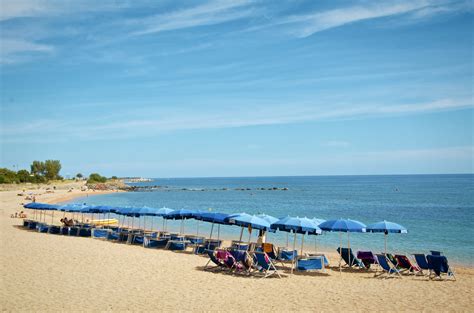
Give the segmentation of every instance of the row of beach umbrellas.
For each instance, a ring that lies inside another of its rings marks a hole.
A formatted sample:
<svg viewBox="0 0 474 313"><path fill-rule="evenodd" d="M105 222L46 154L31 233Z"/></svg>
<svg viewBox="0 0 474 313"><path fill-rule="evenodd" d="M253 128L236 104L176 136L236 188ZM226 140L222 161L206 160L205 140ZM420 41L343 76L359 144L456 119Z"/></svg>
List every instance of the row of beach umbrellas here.
<svg viewBox="0 0 474 313"><path fill-rule="evenodd" d="M139 218L139 228L140 226L140 217L154 216L163 218L163 228L165 228L165 221L169 219L176 220L181 220L181 226L180 233L184 233L184 220L189 219L193 219L197 220L197 235L199 235L199 221L212 223L210 237L212 238L215 223L218 225L218 240L220 233L220 225L233 225L241 227L240 237L239 242L242 242L243 229L248 228L249 232L249 243L253 229L273 232L277 230L289 233L293 233L294 237L293 244L293 250L295 250L296 244L296 234L302 234L301 249L301 253L303 251L304 239L304 235L320 235L324 231L341 233L346 232L348 236L348 248L350 248L350 233L355 232L362 232L385 233L385 254L387 249L387 235L390 233L407 233L407 229L396 223L385 221L378 222L367 226L361 222L349 219L335 219L333 220L311 219L304 217L289 217L278 218L265 214L253 215L245 213L230 214L204 211L200 211L185 209L174 210L167 208L157 208L143 207L139 208L131 207L101 206L88 206L84 204L72 204L60 205L32 202L23 206L26 208L35 210L52 210L52 220L54 217L54 211L59 211L86 214L107 214L114 213L123 216L122 227L124 223L125 217L132 217L132 229L135 216ZM342 247L342 236L340 236L340 243ZM287 237L287 247L288 245L288 235ZM153 223L151 227L153 230Z"/></svg>

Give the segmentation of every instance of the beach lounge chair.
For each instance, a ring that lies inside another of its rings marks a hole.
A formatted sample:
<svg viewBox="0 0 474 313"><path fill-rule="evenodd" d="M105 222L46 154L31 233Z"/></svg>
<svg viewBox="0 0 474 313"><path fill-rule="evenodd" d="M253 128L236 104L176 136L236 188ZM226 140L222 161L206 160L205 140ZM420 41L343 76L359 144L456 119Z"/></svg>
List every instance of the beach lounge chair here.
<svg viewBox="0 0 474 313"><path fill-rule="evenodd" d="M360 268L365 268L364 265L361 260L357 259L354 255L351 248L344 248L338 247L337 250L341 257L345 262L347 266L352 267L352 266L356 266Z"/></svg>
<svg viewBox="0 0 474 313"><path fill-rule="evenodd" d="M166 244L165 249L173 251L182 251L186 250L187 246L188 243L189 245L189 241L177 240L170 240L167 242L167 246Z"/></svg>
<svg viewBox="0 0 474 313"><path fill-rule="evenodd" d="M455 276L453 271L448 264L448 260L445 256L435 255L427 255L427 259L428 263L432 270L431 269L429 277L431 279L433 274L442 280L442 273L446 274L446 277L455 279L456 280Z"/></svg>
<svg viewBox="0 0 474 313"><path fill-rule="evenodd" d="M381 254L385 254L387 258L396 268L400 269L400 268L398 264L398 262L394 255L390 253L383 253Z"/></svg>
<svg viewBox="0 0 474 313"><path fill-rule="evenodd" d="M413 254L414 257L417 265L420 270L421 273L425 275L424 270L429 271L429 275L430 274L432 269L426 258L427 257L423 254Z"/></svg>
<svg viewBox="0 0 474 313"><path fill-rule="evenodd" d="M49 231L49 225L48 225L44 223L37 223L37 228L38 232L43 233L48 233Z"/></svg>
<svg viewBox="0 0 474 313"><path fill-rule="evenodd" d="M232 254L232 255L236 261L232 268L233 269L240 270L245 269L249 272L251 270L252 264L252 259L247 250L234 250L232 249L228 251Z"/></svg>
<svg viewBox="0 0 474 313"><path fill-rule="evenodd" d="M372 264L377 264L377 259L375 255L370 251L358 251L357 254L357 258L360 259L366 268L369 269Z"/></svg>
<svg viewBox="0 0 474 313"><path fill-rule="evenodd" d="M48 233L53 234L59 234L61 233L61 229L60 226L52 225L49 228Z"/></svg>
<svg viewBox="0 0 474 313"><path fill-rule="evenodd" d="M267 253L268 256L273 260L279 259L278 258L278 257L275 247L272 243L262 243L262 248L263 252Z"/></svg>
<svg viewBox="0 0 474 313"><path fill-rule="evenodd" d="M299 271L321 271L325 272L325 257L323 256L309 256L309 257L298 259L296 263L296 270Z"/></svg>
<svg viewBox="0 0 474 313"><path fill-rule="evenodd" d="M147 248L165 248L169 240L170 239L164 238L153 238L145 237L144 242L144 247Z"/></svg>
<svg viewBox="0 0 474 313"><path fill-rule="evenodd" d="M91 237L91 228L83 227L82 227L79 229L78 236L83 237Z"/></svg>
<svg viewBox="0 0 474 313"><path fill-rule="evenodd" d="M68 227L68 235L71 236L78 236L79 231L79 227L75 226L70 226L72 227Z"/></svg>
<svg viewBox="0 0 474 313"><path fill-rule="evenodd" d="M411 273L418 274L418 273L422 274L422 272L420 268L415 264L413 264L409 258L405 255L398 255L398 254L394 256L397 261L398 267L403 270L407 271Z"/></svg>
<svg viewBox="0 0 474 313"><path fill-rule="evenodd" d="M392 274L396 277L402 277L400 272L389 260L386 256L385 254L376 254L377 260L379 265L382 270L382 271L379 275L376 271L374 277L380 277L384 275L388 275L385 277L391 277Z"/></svg>
<svg viewBox="0 0 474 313"><path fill-rule="evenodd" d="M30 220L24 219L23 222L23 227L25 228L29 228L29 226Z"/></svg>
<svg viewBox="0 0 474 313"><path fill-rule="evenodd" d="M92 238L97 239L107 239L107 236L109 231L106 229L97 228L93 228L91 234Z"/></svg>
<svg viewBox="0 0 474 313"><path fill-rule="evenodd" d="M279 249L278 253L278 257L277 259L281 261L292 261L296 259L298 255L297 250L293 250Z"/></svg>
<svg viewBox="0 0 474 313"><path fill-rule="evenodd" d="M69 227L67 226L63 226L61 227L60 228L60 234L63 235L69 235Z"/></svg>
<svg viewBox="0 0 474 313"><path fill-rule="evenodd" d="M434 250L430 250L431 255L440 256L442 255L442 252Z"/></svg>
<svg viewBox="0 0 474 313"><path fill-rule="evenodd" d="M281 276L279 272L270 258L265 252L254 251L253 253L254 257L254 267L259 271L264 273L263 279L264 278L271 276L275 274L280 278L281 278Z"/></svg>
<svg viewBox="0 0 474 313"><path fill-rule="evenodd" d="M120 237L120 233L116 231L111 230L111 231L108 232L107 235L106 239L109 241L118 241Z"/></svg>
<svg viewBox="0 0 474 313"><path fill-rule="evenodd" d="M205 251L209 257L209 259L204 268L204 270L214 269L218 268L220 269L225 267L224 263L219 260L216 256L216 251L214 250L207 250ZM210 267L209 267L210 263L212 263L216 266Z"/></svg>
<svg viewBox="0 0 474 313"><path fill-rule="evenodd" d="M311 257L323 257L324 261L324 265L326 268L329 267L330 263L329 260L325 254L321 253L309 253L308 256Z"/></svg>
<svg viewBox="0 0 474 313"><path fill-rule="evenodd" d="M37 226L38 222L34 221L30 221L28 225L28 229L37 229Z"/></svg>

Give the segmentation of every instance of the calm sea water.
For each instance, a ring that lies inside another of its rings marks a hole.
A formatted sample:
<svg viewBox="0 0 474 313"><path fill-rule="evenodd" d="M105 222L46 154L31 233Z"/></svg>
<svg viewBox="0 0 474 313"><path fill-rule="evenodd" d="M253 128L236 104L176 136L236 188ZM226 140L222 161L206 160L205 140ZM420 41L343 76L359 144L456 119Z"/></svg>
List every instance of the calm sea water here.
<svg viewBox="0 0 474 313"><path fill-rule="evenodd" d="M228 213L242 212L253 213L265 213L279 218L288 215L295 216L327 219L350 218L368 224L386 219L401 224L409 230L408 234L389 234L388 239L388 250L401 253L427 252L431 250L441 250L454 262L473 266L474 235L473 231L474 193L474 175L394 175L392 176L328 176L306 177L206 178L159 179L150 182L133 184L138 186L157 185L169 187L152 191L123 193L86 197L73 201L96 205L103 204L125 206L141 206L197 209ZM383 251L384 245L383 234L361 233L350 235L351 245L354 249L369 249L379 252ZM305 249L315 249L334 250L339 244L339 233L326 233L320 236L305 236ZM239 239L240 229L234 226L221 226L221 236L230 239ZM286 246L287 238L286 233L278 232L267 236L268 240ZM198 226L196 221L189 220L185 222L185 232L196 233ZM209 234L210 224L201 222L199 226L199 234ZM168 222L168 230L179 230L180 222ZM155 218L154 222L155 227L162 228L162 218ZM257 190L257 188L273 188L288 188L288 190ZM347 246L347 235L343 234L343 243ZM301 243L301 236L297 237L297 248ZM146 224L150 227L151 219L147 217ZM248 232L244 231L244 239L248 240ZM250 188L251 190L234 190L237 188ZM293 245L293 237L290 237L289 246Z"/></svg>

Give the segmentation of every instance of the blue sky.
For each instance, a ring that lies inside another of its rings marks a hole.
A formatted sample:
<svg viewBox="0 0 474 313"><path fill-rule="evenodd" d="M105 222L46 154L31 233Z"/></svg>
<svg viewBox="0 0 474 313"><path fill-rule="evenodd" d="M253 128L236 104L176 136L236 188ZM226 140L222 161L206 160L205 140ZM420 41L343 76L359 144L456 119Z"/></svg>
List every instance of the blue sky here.
<svg viewBox="0 0 474 313"><path fill-rule="evenodd" d="M63 165L62 175L97 172L105 175L167 177L440 173L473 173L473 9L471 1L184 1L68 1L14 0L0 2L1 154L1 166L27 168L32 160L59 159Z"/></svg>

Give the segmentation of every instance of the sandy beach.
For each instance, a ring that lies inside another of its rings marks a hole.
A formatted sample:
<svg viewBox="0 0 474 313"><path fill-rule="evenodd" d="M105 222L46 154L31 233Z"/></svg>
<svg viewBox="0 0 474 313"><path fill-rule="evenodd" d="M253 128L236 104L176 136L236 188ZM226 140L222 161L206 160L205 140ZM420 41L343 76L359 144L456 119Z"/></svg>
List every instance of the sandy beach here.
<svg viewBox="0 0 474 313"><path fill-rule="evenodd" d="M470 311L474 310L473 289L474 268L455 266L457 281L430 281L422 277L405 276L401 279L381 279L373 277L373 272L355 270L339 272L337 268L331 268L325 273L285 275L283 279L273 278L263 279L202 270L208 258L185 253L179 253L114 243L95 239L44 234L20 229L21 219L10 218L10 214L23 210L21 204L28 201L17 195L22 190L0 191L1 203L0 219L1 227L1 268L0 301L2 311L279 311L395 311ZM71 191L58 189L53 192L36 196L37 202L62 202L85 194L80 190ZM337 265L337 256L328 253L333 266Z"/></svg>

